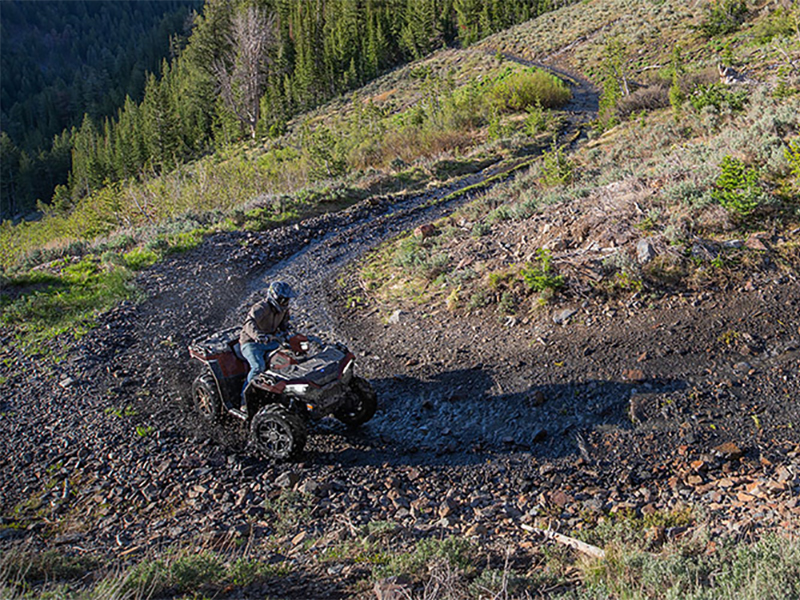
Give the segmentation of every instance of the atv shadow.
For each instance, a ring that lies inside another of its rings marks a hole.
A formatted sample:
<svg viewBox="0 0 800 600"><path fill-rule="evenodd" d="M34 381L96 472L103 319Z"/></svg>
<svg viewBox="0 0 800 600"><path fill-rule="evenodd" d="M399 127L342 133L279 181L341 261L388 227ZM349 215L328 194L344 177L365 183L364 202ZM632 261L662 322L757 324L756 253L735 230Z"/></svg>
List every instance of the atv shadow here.
<svg viewBox="0 0 800 600"><path fill-rule="evenodd" d="M470 464L483 461L489 455L528 452L540 457L559 458L581 453L579 440L594 431L623 430L635 428L634 422L646 421L648 427L658 427L665 419L670 395L689 387L685 381L668 379L650 379L634 382L594 380L527 386L522 382L498 384L490 372L480 369L464 369L438 374L425 380L406 376L372 380L380 400L378 414L358 431L346 432L345 448L332 451L316 450L311 443L307 451L315 455L311 460L324 464ZM334 423L317 425L316 435L321 437L341 435L342 427Z"/></svg>

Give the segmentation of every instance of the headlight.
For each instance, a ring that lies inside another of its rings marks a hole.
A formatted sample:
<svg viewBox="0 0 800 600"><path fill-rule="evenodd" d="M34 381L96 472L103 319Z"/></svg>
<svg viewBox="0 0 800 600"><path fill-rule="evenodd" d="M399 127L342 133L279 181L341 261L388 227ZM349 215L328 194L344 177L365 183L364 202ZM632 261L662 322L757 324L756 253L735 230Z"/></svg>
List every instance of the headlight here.
<svg viewBox="0 0 800 600"><path fill-rule="evenodd" d="M342 374L342 379L343 383L347 384L351 379L353 375L354 371L354 367L355 361L351 360L344 368Z"/></svg>
<svg viewBox="0 0 800 600"><path fill-rule="evenodd" d="M285 393L289 394L293 394L299 396L303 396L307 395L310 390L311 386L307 384L287 384L285 387Z"/></svg>

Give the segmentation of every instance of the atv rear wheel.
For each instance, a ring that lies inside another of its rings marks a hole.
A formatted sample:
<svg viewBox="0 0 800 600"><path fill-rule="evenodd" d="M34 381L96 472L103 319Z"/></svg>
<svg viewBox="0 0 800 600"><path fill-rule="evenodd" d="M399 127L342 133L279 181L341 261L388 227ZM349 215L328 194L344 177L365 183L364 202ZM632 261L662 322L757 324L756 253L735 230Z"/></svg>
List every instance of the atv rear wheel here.
<svg viewBox="0 0 800 600"><path fill-rule="evenodd" d="M334 416L344 424L353 427L362 425L371 419L374 415L377 409L377 395L369 382L361 377L354 377L350 384L351 390L350 398L347 404L346 404L334 412Z"/></svg>
<svg viewBox="0 0 800 600"><path fill-rule="evenodd" d="M301 453L305 445L307 435L304 421L301 417L278 404L271 404L262 408L253 418L251 425L251 440L258 451L265 457L271 459L283 460L295 457Z"/></svg>
<svg viewBox="0 0 800 600"><path fill-rule="evenodd" d="M219 421L222 414L222 404L217 387L216 380L211 372L206 371L195 379L193 383L192 390L193 403L196 410L207 422L212 423Z"/></svg>

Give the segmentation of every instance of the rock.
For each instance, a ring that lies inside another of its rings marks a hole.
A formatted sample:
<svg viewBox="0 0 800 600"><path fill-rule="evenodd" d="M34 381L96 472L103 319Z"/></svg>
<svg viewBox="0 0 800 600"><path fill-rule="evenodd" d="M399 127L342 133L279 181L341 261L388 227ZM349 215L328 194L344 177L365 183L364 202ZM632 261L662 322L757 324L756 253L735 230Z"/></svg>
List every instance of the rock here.
<svg viewBox="0 0 800 600"><path fill-rule="evenodd" d="M745 245L748 249L758 251L767 251L768 249L766 245L760 237L759 238L757 233L749 237L745 243Z"/></svg>
<svg viewBox="0 0 800 600"><path fill-rule="evenodd" d="M710 261L714 259L719 255L719 250L713 242L702 241L704 242L696 242L692 245L691 252L692 257L699 260Z"/></svg>
<svg viewBox="0 0 800 600"><path fill-rule="evenodd" d="M474 523L468 527L464 533L464 535L468 537L472 537L484 535L488 532L488 528L484 524L480 523Z"/></svg>
<svg viewBox="0 0 800 600"><path fill-rule="evenodd" d="M565 324L569 319L571 317L578 312L578 308L567 308L558 312L553 315L552 319L555 324Z"/></svg>
<svg viewBox="0 0 800 600"><path fill-rule="evenodd" d="M446 498L440 505L437 512L438 512L439 517L444 518L449 516L455 513L458 508L458 504L451 498Z"/></svg>
<svg viewBox="0 0 800 600"><path fill-rule="evenodd" d="M656 257L656 253L650 239L642 239L637 244L637 257L639 264L643 265L648 263Z"/></svg>
<svg viewBox="0 0 800 600"><path fill-rule="evenodd" d="M534 444L541 443L547 438L548 434L547 430L543 428L538 428L534 430L531 436L531 443Z"/></svg>
<svg viewBox="0 0 800 600"><path fill-rule="evenodd" d="M275 479L275 485L283 489L292 490L300 480L300 476L296 473L291 471L287 471L282 474Z"/></svg>
<svg viewBox="0 0 800 600"><path fill-rule="evenodd" d="M635 382L643 382L647 379L644 373L641 369L627 369L622 372L622 378L624 381Z"/></svg>
<svg viewBox="0 0 800 600"><path fill-rule="evenodd" d="M554 505L560 508L564 508L568 504L572 502L572 498L562 490L556 490L549 495L549 501Z"/></svg>
<svg viewBox="0 0 800 600"><path fill-rule="evenodd" d="M629 407L628 412L630 420L633 424L638 425L646 421L648 409L653 402L652 396L648 394L637 394L632 395L629 401Z"/></svg>
<svg viewBox="0 0 800 600"><path fill-rule="evenodd" d="M730 461L737 460L743 456L743 452L734 442L726 442L713 449L716 454L725 460Z"/></svg>
<svg viewBox="0 0 800 600"><path fill-rule="evenodd" d="M292 546L295 547L299 546L307 539L308 535L306 531L301 531L292 538L291 543Z"/></svg>
<svg viewBox="0 0 800 600"><path fill-rule="evenodd" d="M438 234L438 229L435 225L431 224L424 224L417 227L414 231L414 235L419 238L425 239L434 236Z"/></svg>
<svg viewBox="0 0 800 600"><path fill-rule="evenodd" d="M389 318L388 321L389 324L399 324L403 318L407 314L403 311L397 308L392 314Z"/></svg>
<svg viewBox="0 0 800 600"><path fill-rule="evenodd" d="M312 495L316 494L320 489L320 485L315 481L307 479L301 484L297 487L297 491L303 494Z"/></svg>
<svg viewBox="0 0 800 600"><path fill-rule="evenodd" d="M67 378L62 379L59 383L60 386L65 389L71 387L75 382L74 378L69 377L65 377Z"/></svg>
<svg viewBox="0 0 800 600"><path fill-rule="evenodd" d="M544 394L541 390L537 390L528 396L528 403L533 407L538 407L544 405L546 401L546 398Z"/></svg>

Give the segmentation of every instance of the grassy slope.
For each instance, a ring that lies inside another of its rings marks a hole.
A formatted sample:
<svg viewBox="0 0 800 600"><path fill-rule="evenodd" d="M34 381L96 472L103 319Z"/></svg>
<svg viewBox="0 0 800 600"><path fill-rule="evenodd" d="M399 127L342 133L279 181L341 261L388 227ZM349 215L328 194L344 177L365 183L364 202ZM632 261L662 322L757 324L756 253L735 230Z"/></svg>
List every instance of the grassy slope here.
<svg viewBox="0 0 800 600"><path fill-rule="evenodd" d="M795 274L800 267L797 138L800 127L800 97L796 94L798 77L787 68L787 57L800 57L800 34L759 42L775 19L758 13L738 32L710 41L699 35L693 25L703 22L701 10L693 16L680 2L638 3L611 0L584 2L494 36L483 43L485 49L520 54L535 60L553 60L599 77L609 63L615 63L631 92L616 103L629 117L617 117L604 129L597 130L590 142L570 155L547 152L529 173L495 190L440 224L440 235L425 240L408 237L384 248L361 270L362 279L387 314L403 303L420 303L457 311L525 315L556 294L562 299L594 289L606 295L661 294L724 283L751 276L760 262L758 242L739 243L765 231L781 269ZM676 44L682 47L683 63L679 82L686 100L678 112L669 103L671 53ZM717 62L730 61L752 81L736 88L719 85ZM638 260L638 243L645 240L657 257L645 265ZM710 251L696 250L699 241ZM480 252L483 261L469 260ZM610 59L608 48L617 48Z"/></svg>

